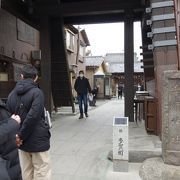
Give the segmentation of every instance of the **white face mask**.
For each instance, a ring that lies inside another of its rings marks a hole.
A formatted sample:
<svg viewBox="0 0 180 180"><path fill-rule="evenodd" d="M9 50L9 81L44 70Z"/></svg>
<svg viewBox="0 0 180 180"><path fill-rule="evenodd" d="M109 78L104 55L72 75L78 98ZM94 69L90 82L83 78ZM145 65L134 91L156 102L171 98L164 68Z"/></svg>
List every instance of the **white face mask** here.
<svg viewBox="0 0 180 180"><path fill-rule="evenodd" d="M81 74L79 75L81 79L82 78L84 77L84 74Z"/></svg>

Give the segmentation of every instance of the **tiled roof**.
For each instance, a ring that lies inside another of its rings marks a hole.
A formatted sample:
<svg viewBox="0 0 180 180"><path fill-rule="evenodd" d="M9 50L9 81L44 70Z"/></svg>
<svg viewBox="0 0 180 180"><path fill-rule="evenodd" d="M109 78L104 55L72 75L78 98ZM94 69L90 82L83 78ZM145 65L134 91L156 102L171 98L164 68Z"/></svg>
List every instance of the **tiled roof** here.
<svg viewBox="0 0 180 180"><path fill-rule="evenodd" d="M102 62L103 64L104 58L101 56L89 56L85 57L86 68L88 66L93 66L91 67L95 66L97 67L101 66Z"/></svg>
<svg viewBox="0 0 180 180"><path fill-rule="evenodd" d="M108 53L110 54L106 54L105 59L106 63L107 61L109 65L109 72L112 73L124 73L124 53ZM135 52L134 54L134 72L144 72L142 68L140 67L144 64L142 63L139 61L138 60L137 55Z"/></svg>
<svg viewBox="0 0 180 180"><path fill-rule="evenodd" d="M109 72L112 73L123 73L124 71L124 64L118 63L112 63L114 64L109 64Z"/></svg>
<svg viewBox="0 0 180 180"><path fill-rule="evenodd" d="M113 64L109 64L109 72L112 73L124 73L124 64L120 63L111 63ZM135 63L134 66L134 72L144 72L142 68L141 69L142 63L138 62L140 63Z"/></svg>
<svg viewBox="0 0 180 180"><path fill-rule="evenodd" d="M106 62L113 63L124 63L124 53L109 53L107 54L106 54L105 58Z"/></svg>
<svg viewBox="0 0 180 180"><path fill-rule="evenodd" d="M105 57L106 62L113 63L124 63L124 53L107 53ZM137 55L138 54L134 53L134 62L138 61Z"/></svg>

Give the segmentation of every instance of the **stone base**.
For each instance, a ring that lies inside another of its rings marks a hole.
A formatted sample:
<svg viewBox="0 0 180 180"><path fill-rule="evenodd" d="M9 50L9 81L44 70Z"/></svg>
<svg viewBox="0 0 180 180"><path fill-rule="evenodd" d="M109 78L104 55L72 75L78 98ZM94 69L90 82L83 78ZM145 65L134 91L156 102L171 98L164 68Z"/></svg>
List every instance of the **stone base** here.
<svg viewBox="0 0 180 180"><path fill-rule="evenodd" d="M116 172L128 172L128 161L120 160L113 160L113 171Z"/></svg>
<svg viewBox="0 0 180 180"><path fill-rule="evenodd" d="M142 165L140 169L139 174L142 179L143 180L180 180L180 166L176 166L164 164L162 158L150 158L152 159L147 159Z"/></svg>
<svg viewBox="0 0 180 180"><path fill-rule="evenodd" d="M151 158L158 157L162 157L162 152L158 151L138 151L132 150L134 151L129 151L129 162L141 163L145 161L146 159ZM108 155L108 159L112 161L113 161L113 151L110 151Z"/></svg>
<svg viewBox="0 0 180 180"><path fill-rule="evenodd" d="M163 154L163 159L166 164L177 165L175 166L180 166L180 151L165 150Z"/></svg>

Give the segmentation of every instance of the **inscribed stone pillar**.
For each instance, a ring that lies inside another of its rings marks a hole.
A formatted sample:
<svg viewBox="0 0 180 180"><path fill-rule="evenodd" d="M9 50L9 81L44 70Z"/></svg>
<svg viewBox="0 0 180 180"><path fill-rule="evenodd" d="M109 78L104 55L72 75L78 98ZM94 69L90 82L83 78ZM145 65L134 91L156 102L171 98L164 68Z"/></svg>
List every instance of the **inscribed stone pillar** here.
<svg viewBox="0 0 180 180"><path fill-rule="evenodd" d="M134 48L133 29L133 20L130 14L127 14L127 16L125 22L124 21L125 26L124 30L125 38L124 46L125 46L125 83L125 87L124 91L125 95L125 116L128 117L129 117L129 121L133 122L134 120L134 106L133 108L134 102L134 77L133 79L134 71ZM130 11L129 13L131 13Z"/></svg>
<svg viewBox="0 0 180 180"><path fill-rule="evenodd" d="M128 139L128 129L129 127L128 122L128 118L126 117L115 117L113 123L113 170L116 172L128 172L128 164L129 156Z"/></svg>
<svg viewBox="0 0 180 180"><path fill-rule="evenodd" d="M164 74L163 78L162 101L162 145L163 159L165 163L180 166L180 71L172 70L168 71L165 71Z"/></svg>
<svg viewBox="0 0 180 180"><path fill-rule="evenodd" d="M49 18L45 16L40 18L40 47L42 56L41 61L41 86L45 96L45 105L47 109L51 112L50 109L51 111L51 46L50 39L49 22Z"/></svg>

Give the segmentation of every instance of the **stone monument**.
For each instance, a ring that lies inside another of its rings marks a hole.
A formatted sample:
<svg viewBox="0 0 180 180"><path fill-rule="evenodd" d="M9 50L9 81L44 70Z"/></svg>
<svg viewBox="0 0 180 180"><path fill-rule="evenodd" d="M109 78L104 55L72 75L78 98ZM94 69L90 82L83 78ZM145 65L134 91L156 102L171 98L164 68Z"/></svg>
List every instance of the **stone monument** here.
<svg viewBox="0 0 180 180"><path fill-rule="evenodd" d="M127 172L128 170L128 160L129 156L128 145L128 118L126 117L116 117L114 118L113 127L113 170L116 172Z"/></svg>
<svg viewBox="0 0 180 180"><path fill-rule="evenodd" d="M164 71L162 79L163 84L161 93L162 103L162 108L161 106L162 114L162 158L151 158L144 161L141 167L139 172L140 176L143 180L179 180L180 178L180 71L172 70L168 70L170 71Z"/></svg>
<svg viewBox="0 0 180 180"><path fill-rule="evenodd" d="M163 79L162 100L162 149L162 153L164 162L168 164L180 166L180 71L170 70L172 71L166 71L165 70Z"/></svg>

